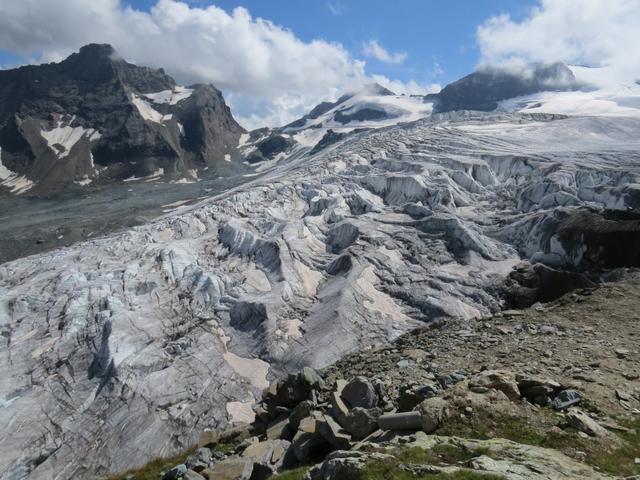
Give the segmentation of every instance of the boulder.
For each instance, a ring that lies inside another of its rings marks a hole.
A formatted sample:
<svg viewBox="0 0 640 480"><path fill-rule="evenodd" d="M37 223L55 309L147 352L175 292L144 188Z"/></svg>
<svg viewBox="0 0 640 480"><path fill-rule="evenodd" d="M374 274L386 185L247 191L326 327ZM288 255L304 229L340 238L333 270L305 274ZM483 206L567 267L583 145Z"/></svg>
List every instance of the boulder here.
<svg viewBox="0 0 640 480"><path fill-rule="evenodd" d="M313 433L298 431L292 441L292 450L297 460L301 463L305 463L317 452L327 449L328 445L325 439L316 432Z"/></svg>
<svg viewBox="0 0 640 480"><path fill-rule="evenodd" d="M275 395L269 395L264 399L272 411L276 406L292 407L304 400L310 399L312 390L317 390L325 387L324 380L318 375L316 371L309 367L305 367L303 370L296 374L291 374L285 379L277 383Z"/></svg>
<svg viewBox="0 0 640 480"><path fill-rule="evenodd" d="M197 445L199 447L207 447L212 448L219 444L239 442L248 438L251 436L249 425L242 425L237 427L232 428L221 431L213 430L206 430L202 433Z"/></svg>
<svg viewBox="0 0 640 480"><path fill-rule="evenodd" d="M341 395L343 391L347 384L345 380L340 379L336 381L336 385L334 390L331 394L330 399L331 407L333 416L340 422L342 417L348 414L349 408L342 399Z"/></svg>
<svg viewBox="0 0 640 480"><path fill-rule="evenodd" d="M359 407L369 409L377 406L378 400L378 395L373 385L366 377L360 376L356 377L345 386L341 393L341 397L350 408Z"/></svg>
<svg viewBox="0 0 640 480"><path fill-rule="evenodd" d="M290 426L289 417L283 415L278 418L267 427L266 433L267 439L271 440L276 439L283 439L290 440L293 435Z"/></svg>
<svg viewBox="0 0 640 480"><path fill-rule="evenodd" d="M200 449L200 447L215 446L218 442L219 434L216 430L207 429L202 432L198 441L197 445Z"/></svg>
<svg viewBox="0 0 640 480"><path fill-rule="evenodd" d="M194 453L188 456L185 462L186 467L198 473L208 467L212 460L212 451L208 448L202 447L197 449Z"/></svg>
<svg viewBox="0 0 640 480"><path fill-rule="evenodd" d="M544 378L528 374L520 373L516 375L516 380L521 396L530 402L538 405L545 406L549 405L556 392L562 387L558 382L547 378Z"/></svg>
<svg viewBox="0 0 640 480"><path fill-rule="evenodd" d="M448 404L444 399L437 397L430 398L422 402L416 409L419 413L421 418L421 424L422 428L425 433L432 433L440 426L448 414Z"/></svg>
<svg viewBox="0 0 640 480"><path fill-rule="evenodd" d="M318 430L318 422L324 417L317 412L312 412L311 416L301 420L298 429L291 442L291 448L295 456L300 463L305 463L313 455L317 452L327 449L328 445L326 441L320 434Z"/></svg>
<svg viewBox="0 0 640 480"><path fill-rule="evenodd" d="M493 389L501 391L511 400L515 401L520 398L520 392L513 373L506 370L487 370L474 376L469 383L469 389L477 393L485 393L489 389Z"/></svg>
<svg viewBox="0 0 640 480"><path fill-rule="evenodd" d="M383 415L378 419L378 427L383 430L416 430L422 428L422 416L420 412L414 411L410 412L395 413Z"/></svg>
<svg viewBox="0 0 640 480"><path fill-rule="evenodd" d="M567 389L558 393L552 401L552 405L554 409L559 410L564 410L572 406L579 404L582 398L579 392L575 390L571 389Z"/></svg>
<svg viewBox="0 0 640 480"><path fill-rule="evenodd" d="M359 451L337 451L328 455L323 462L313 467L307 474L305 479L312 480L346 480L359 478L361 472L366 464L372 461L390 459L394 458L390 455L378 453L367 453Z"/></svg>
<svg viewBox="0 0 640 480"><path fill-rule="evenodd" d="M205 480L205 477L204 477L198 473L192 470L187 470L187 471L183 477L182 476L183 480Z"/></svg>
<svg viewBox="0 0 640 480"><path fill-rule="evenodd" d="M289 416L289 422L291 430L294 432L297 430L302 419L310 416L316 405L311 400L306 400L301 402L295 407L294 407Z"/></svg>
<svg viewBox="0 0 640 480"><path fill-rule="evenodd" d="M560 390L561 386L559 383L551 379L539 377L534 375L520 373L516 375L516 381L522 397L529 399L533 399L542 395L547 396L552 396L556 391Z"/></svg>
<svg viewBox="0 0 640 480"><path fill-rule="evenodd" d="M250 459L236 458L221 461L204 470L199 474L208 480L248 480L252 477L253 467L253 463Z"/></svg>
<svg viewBox="0 0 640 480"><path fill-rule="evenodd" d="M281 469L292 466L294 462L290 460L291 456L287 456L291 443L285 440L277 439L275 440L267 440L255 443L246 448L242 454L242 458L249 460L253 462L253 472L252 479L254 479L258 474L267 478Z"/></svg>
<svg viewBox="0 0 640 480"><path fill-rule="evenodd" d="M382 412L378 409L369 409L369 410L358 407L356 407L340 418L339 421L340 425L350 434L354 440L360 440L366 437L378 428L377 419L381 416Z"/></svg>
<svg viewBox="0 0 640 480"><path fill-rule="evenodd" d="M342 428L333 418L325 414L317 423L317 429L319 434L330 444L338 450L348 450L351 445L351 436L346 432Z"/></svg>
<svg viewBox="0 0 640 480"><path fill-rule="evenodd" d="M450 387L465 380L467 378L463 375L458 373L452 373L454 374L439 375L436 379L442 388L445 389Z"/></svg>
<svg viewBox="0 0 640 480"><path fill-rule="evenodd" d="M400 393L398 399L398 407L399 411L404 412L413 410L417 405L426 399L436 396L443 391L440 383L430 382L425 384L402 387L400 389Z"/></svg>
<svg viewBox="0 0 640 480"><path fill-rule="evenodd" d="M566 416L567 423L578 430L585 433L590 436L599 437L607 436L609 432L584 412L576 408L570 408Z"/></svg>
<svg viewBox="0 0 640 480"><path fill-rule="evenodd" d="M177 480L181 479L186 474L188 469L185 464L180 464L165 472L161 479L165 480Z"/></svg>

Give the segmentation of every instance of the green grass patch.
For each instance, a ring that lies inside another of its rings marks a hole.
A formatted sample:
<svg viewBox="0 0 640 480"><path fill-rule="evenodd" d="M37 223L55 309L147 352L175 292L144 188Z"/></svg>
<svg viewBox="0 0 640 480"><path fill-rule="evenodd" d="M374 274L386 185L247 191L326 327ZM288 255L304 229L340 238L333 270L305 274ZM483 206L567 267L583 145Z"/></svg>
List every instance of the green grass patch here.
<svg viewBox="0 0 640 480"><path fill-rule="evenodd" d="M234 452L237 446L236 444L228 443L221 443L214 446L216 447L211 448L212 452L218 452L224 454L230 454Z"/></svg>
<svg viewBox="0 0 640 480"><path fill-rule="evenodd" d="M414 480L418 479L431 480L503 480L503 477L483 474L471 471L461 471L453 473L431 473L417 474L404 467L425 465L442 466L460 464L464 464L470 460L479 456L489 454L488 450L483 448L475 449L469 449L463 446L454 444L439 444L429 450L418 447L404 448L398 448L390 452L384 451L394 457L389 459L373 461L367 464L356 480Z"/></svg>
<svg viewBox="0 0 640 480"><path fill-rule="evenodd" d="M542 445L545 440L545 433L538 431L529 425L525 419L518 417L497 417L489 415L484 412L480 412L471 418L463 419L453 417L447 421L443 427L436 432L441 435L455 436L478 439L482 440L494 438L503 438L520 443L531 445Z"/></svg>
<svg viewBox="0 0 640 480"><path fill-rule="evenodd" d="M465 446L452 444L438 444L431 451L432 455L436 456L441 463L450 465L458 463L465 463L474 458L484 455L491 457L491 453L489 449L485 448L469 449Z"/></svg>
<svg viewBox="0 0 640 480"><path fill-rule="evenodd" d="M412 472L399 468L401 462L396 459L391 460L377 461L367 464L356 480L504 480L504 477L492 475L488 475L466 470L450 473L428 473L416 475Z"/></svg>
<svg viewBox="0 0 640 480"><path fill-rule="evenodd" d="M640 457L640 418L636 418L635 421L627 422L625 426L631 430L628 432L616 432L620 438L624 441L624 445L621 447L609 452L598 449L592 452L588 452L588 461L594 465L598 466L601 470L607 473L624 477L629 476L640 475L640 465L635 465L635 458Z"/></svg>
<svg viewBox="0 0 640 480"><path fill-rule="evenodd" d="M589 438L585 439L579 436L577 430L567 427L560 431L549 430L558 421L548 413L542 411L537 415L549 415L538 430L528 423L526 418L514 417L494 417L481 413L467 420L453 418L438 430L437 434L479 439L503 438L520 443L558 450L569 456L584 462L609 474L626 477L640 474L640 466L635 464L635 458L640 457L640 419L636 419L632 422L620 422L631 431L627 432L613 432L623 440L623 446L613 449L605 442Z"/></svg>

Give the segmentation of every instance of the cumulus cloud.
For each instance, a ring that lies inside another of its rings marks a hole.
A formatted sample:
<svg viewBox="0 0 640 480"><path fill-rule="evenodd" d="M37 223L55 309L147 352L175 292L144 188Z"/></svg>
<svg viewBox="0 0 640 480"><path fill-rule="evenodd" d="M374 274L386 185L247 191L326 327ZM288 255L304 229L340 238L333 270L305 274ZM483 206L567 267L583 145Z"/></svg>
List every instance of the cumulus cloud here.
<svg viewBox="0 0 640 480"><path fill-rule="evenodd" d="M441 85L436 83L428 84L422 84L413 80L406 82L399 81L390 79L383 75L375 74L371 76L375 82L397 94L402 95L425 95L431 93L437 93L442 89Z"/></svg>
<svg viewBox="0 0 640 480"><path fill-rule="evenodd" d="M322 40L302 41L292 32L267 20L253 17L247 9L239 7L229 12L215 6L200 7L175 0L158 0L148 13L124 5L118 0L22 0L0 2L0 48L40 61L59 61L86 43L111 43L124 58L135 63L163 67L181 83L211 82L226 93L237 113L258 112L244 118L247 127L283 124L306 112L321 100L334 98L342 91L351 90L371 81L365 70L365 63L355 58L340 44Z"/></svg>
<svg viewBox="0 0 640 480"><path fill-rule="evenodd" d="M516 65L532 62L546 62L563 61L568 63L604 67L610 72L609 81L631 81L640 77L640 57L637 50L637 36L640 29L640 2L636 0L541 0L524 19L514 20L508 15L499 15L491 18L477 28L477 38L482 56L482 64Z"/></svg>
<svg viewBox="0 0 640 480"><path fill-rule="evenodd" d="M373 58L385 63L396 64L401 64L408 58L408 54L404 52L396 52L394 53L390 52L383 47L375 40L371 40L363 44L363 51L366 56Z"/></svg>
<svg viewBox="0 0 640 480"><path fill-rule="evenodd" d="M335 16L339 16L346 12L346 8L342 2L334 0L332 2L331 0L326 2L326 5L330 13Z"/></svg>

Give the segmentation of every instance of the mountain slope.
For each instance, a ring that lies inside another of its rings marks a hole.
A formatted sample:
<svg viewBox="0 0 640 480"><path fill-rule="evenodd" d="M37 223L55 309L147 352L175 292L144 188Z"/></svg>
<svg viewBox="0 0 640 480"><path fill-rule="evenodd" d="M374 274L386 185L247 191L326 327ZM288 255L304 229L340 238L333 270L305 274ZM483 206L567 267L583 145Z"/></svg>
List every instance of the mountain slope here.
<svg viewBox="0 0 640 480"><path fill-rule="evenodd" d="M0 189L14 194L55 190L72 183L83 185L153 175L166 178L195 177L203 168L224 166L228 158L234 154L238 139L244 131L234 120L219 91L210 85L194 85L189 88L179 86L162 70L140 67L127 63L108 45L90 44L60 63L24 67L0 72Z"/></svg>

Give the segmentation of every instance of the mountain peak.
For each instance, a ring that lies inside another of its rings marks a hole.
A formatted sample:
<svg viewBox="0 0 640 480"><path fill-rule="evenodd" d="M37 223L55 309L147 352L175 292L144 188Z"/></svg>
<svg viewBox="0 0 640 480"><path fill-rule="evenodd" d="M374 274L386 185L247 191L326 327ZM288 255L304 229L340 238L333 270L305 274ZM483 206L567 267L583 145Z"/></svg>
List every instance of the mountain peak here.
<svg viewBox="0 0 640 480"><path fill-rule="evenodd" d="M571 70L563 63L557 62L550 64L535 63L519 68L514 68L498 66L485 66L466 76L448 85L439 93L431 98L437 98L434 111L441 112L460 110L470 110L489 111L497 109L499 101L545 91L565 91L578 89L578 84Z"/></svg>
<svg viewBox="0 0 640 480"><path fill-rule="evenodd" d="M364 91L369 94L375 95L386 96L392 96L396 95L394 92L376 82L365 86Z"/></svg>
<svg viewBox="0 0 640 480"><path fill-rule="evenodd" d="M81 47L78 53L74 54L84 59L93 59L116 60L122 60L122 58L113 47L109 44L102 44L92 43Z"/></svg>

